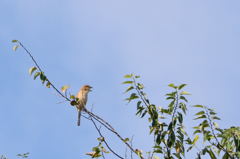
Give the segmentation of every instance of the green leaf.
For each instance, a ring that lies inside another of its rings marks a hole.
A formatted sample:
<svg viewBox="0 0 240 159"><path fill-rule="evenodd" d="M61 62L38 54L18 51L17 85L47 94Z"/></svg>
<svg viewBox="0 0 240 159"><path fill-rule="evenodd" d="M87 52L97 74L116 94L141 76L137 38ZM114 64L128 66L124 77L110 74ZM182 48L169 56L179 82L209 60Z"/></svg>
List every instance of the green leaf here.
<svg viewBox="0 0 240 159"><path fill-rule="evenodd" d="M191 95L189 92L183 91L179 94L182 95Z"/></svg>
<svg viewBox="0 0 240 159"><path fill-rule="evenodd" d="M92 150L98 153L100 152L100 151L99 147L93 147Z"/></svg>
<svg viewBox="0 0 240 159"><path fill-rule="evenodd" d="M42 73L40 72L36 72L34 75L34 80Z"/></svg>
<svg viewBox="0 0 240 159"><path fill-rule="evenodd" d="M141 106L142 101L138 101L137 104L137 108Z"/></svg>
<svg viewBox="0 0 240 159"><path fill-rule="evenodd" d="M79 103L74 100L73 100L69 103L73 106L78 105L78 104Z"/></svg>
<svg viewBox="0 0 240 159"><path fill-rule="evenodd" d="M142 150L136 149L135 152L138 156L142 158Z"/></svg>
<svg viewBox="0 0 240 159"><path fill-rule="evenodd" d="M177 88L180 90L184 87L186 86L186 84L182 84Z"/></svg>
<svg viewBox="0 0 240 159"><path fill-rule="evenodd" d="M125 99L129 102L132 100L139 98L136 94L137 93L132 93L129 98Z"/></svg>
<svg viewBox="0 0 240 159"><path fill-rule="evenodd" d="M161 143L161 136L162 135L158 134L156 140L156 142L159 146Z"/></svg>
<svg viewBox="0 0 240 159"><path fill-rule="evenodd" d="M219 117L215 116L211 117L216 120L221 120Z"/></svg>
<svg viewBox="0 0 240 159"><path fill-rule="evenodd" d="M181 108L184 113L185 115L186 113L186 109L187 111L186 104L181 102L180 104L179 102L179 108Z"/></svg>
<svg viewBox="0 0 240 159"><path fill-rule="evenodd" d="M162 153L164 151L162 151L158 149L158 150L153 151L156 153ZM153 156L153 159L161 159L157 156Z"/></svg>
<svg viewBox="0 0 240 159"><path fill-rule="evenodd" d="M133 76L133 74L128 74L123 77L125 78L132 78Z"/></svg>
<svg viewBox="0 0 240 159"><path fill-rule="evenodd" d="M12 40L12 43L14 43L18 42L18 40Z"/></svg>
<svg viewBox="0 0 240 159"><path fill-rule="evenodd" d="M221 158L224 159L229 159L229 157L228 153L225 153L223 157Z"/></svg>
<svg viewBox="0 0 240 159"><path fill-rule="evenodd" d="M129 141L129 138L126 138L122 141L127 142Z"/></svg>
<svg viewBox="0 0 240 159"><path fill-rule="evenodd" d="M175 98L176 97L172 97L170 96L165 99L167 100L174 100Z"/></svg>
<svg viewBox="0 0 240 159"><path fill-rule="evenodd" d="M171 110L172 109L174 108L175 101L174 100L170 102L168 106Z"/></svg>
<svg viewBox="0 0 240 159"><path fill-rule="evenodd" d="M105 141L104 137L98 137L97 140L101 142Z"/></svg>
<svg viewBox="0 0 240 159"><path fill-rule="evenodd" d="M187 150L188 153L193 147L194 146L190 146Z"/></svg>
<svg viewBox="0 0 240 159"><path fill-rule="evenodd" d="M31 67L29 70L29 74L32 75L32 73L36 70L38 69L34 66L35 67Z"/></svg>
<svg viewBox="0 0 240 159"><path fill-rule="evenodd" d="M101 157L100 150L99 152L93 151L95 152L89 152L85 154L88 155L92 157L92 158L96 158Z"/></svg>
<svg viewBox="0 0 240 159"><path fill-rule="evenodd" d="M181 124L183 122L183 118L182 114L178 112L178 119Z"/></svg>
<svg viewBox="0 0 240 159"><path fill-rule="evenodd" d="M47 88L50 88L51 84L49 81L48 81L46 85Z"/></svg>
<svg viewBox="0 0 240 159"><path fill-rule="evenodd" d="M197 113L196 112L195 116L200 115L206 114L205 113L205 111L201 111Z"/></svg>
<svg viewBox="0 0 240 159"><path fill-rule="evenodd" d="M132 84L134 82L132 81L126 81L121 84Z"/></svg>
<svg viewBox="0 0 240 159"><path fill-rule="evenodd" d="M70 95L70 99L75 99L76 97L74 95Z"/></svg>
<svg viewBox="0 0 240 159"><path fill-rule="evenodd" d="M215 128L219 128L219 125L215 122L213 122L213 124Z"/></svg>
<svg viewBox="0 0 240 159"><path fill-rule="evenodd" d="M206 115L202 115L198 117L194 119L194 120L206 118Z"/></svg>
<svg viewBox="0 0 240 159"><path fill-rule="evenodd" d="M135 88L132 86L130 86L130 88L129 86L125 92L126 93L131 90Z"/></svg>
<svg viewBox="0 0 240 159"><path fill-rule="evenodd" d="M144 85L139 83L137 83L137 88L139 89L143 89L144 87Z"/></svg>
<svg viewBox="0 0 240 159"><path fill-rule="evenodd" d="M140 76L135 76L135 78L140 78Z"/></svg>
<svg viewBox="0 0 240 159"><path fill-rule="evenodd" d="M188 101L184 96L180 96L180 99L184 100L185 102L189 102Z"/></svg>
<svg viewBox="0 0 240 159"><path fill-rule="evenodd" d="M177 92L175 92L177 91L166 94L166 96L174 97L174 99Z"/></svg>
<svg viewBox="0 0 240 159"><path fill-rule="evenodd" d="M217 114L213 111L210 111L211 116L212 115L216 115Z"/></svg>
<svg viewBox="0 0 240 159"><path fill-rule="evenodd" d="M214 153L213 153L211 149L207 151L209 155L211 158L212 159L217 159Z"/></svg>
<svg viewBox="0 0 240 159"><path fill-rule="evenodd" d="M146 109L142 114L141 117L142 118L146 115L147 111Z"/></svg>
<svg viewBox="0 0 240 159"><path fill-rule="evenodd" d="M45 75L44 76L44 72L41 72L40 77L41 80L43 84L44 84L44 83L47 79Z"/></svg>
<svg viewBox="0 0 240 159"><path fill-rule="evenodd" d="M168 130L172 130L173 127L173 123L171 121L168 126Z"/></svg>
<svg viewBox="0 0 240 159"><path fill-rule="evenodd" d="M139 114L140 115L143 113L141 112L145 109L142 107L138 107L137 110L138 110L136 114L137 116Z"/></svg>
<svg viewBox="0 0 240 159"><path fill-rule="evenodd" d="M193 140L192 144L194 145L198 140L199 139L199 135L196 135Z"/></svg>
<svg viewBox="0 0 240 159"><path fill-rule="evenodd" d="M19 157L24 158L28 158L30 153L28 151L27 153L19 154L16 155ZM0 155L0 157L1 157L1 156Z"/></svg>
<svg viewBox="0 0 240 159"><path fill-rule="evenodd" d="M70 86L66 85L64 86L63 87L62 85L61 90L64 94L69 87L70 89Z"/></svg>
<svg viewBox="0 0 240 159"><path fill-rule="evenodd" d="M19 45L14 45L13 47L13 51L16 51L18 49Z"/></svg>
<svg viewBox="0 0 240 159"><path fill-rule="evenodd" d="M196 107L203 108L205 106L199 105L195 105L192 107Z"/></svg>
<svg viewBox="0 0 240 159"><path fill-rule="evenodd" d="M174 132L172 131L171 130L170 135L167 142L167 146L171 148L174 144L175 142L175 138L176 140Z"/></svg>
<svg viewBox="0 0 240 159"><path fill-rule="evenodd" d="M176 87L173 83L169 84L168 86L173 88L176 89L177 89L177 85Z"/></svg>
<svg viewBox="0 0 240 159"><path fill-rule="evenodd" d="M201 131L199 130L195 130L193 134L201 133Z"/></svg>

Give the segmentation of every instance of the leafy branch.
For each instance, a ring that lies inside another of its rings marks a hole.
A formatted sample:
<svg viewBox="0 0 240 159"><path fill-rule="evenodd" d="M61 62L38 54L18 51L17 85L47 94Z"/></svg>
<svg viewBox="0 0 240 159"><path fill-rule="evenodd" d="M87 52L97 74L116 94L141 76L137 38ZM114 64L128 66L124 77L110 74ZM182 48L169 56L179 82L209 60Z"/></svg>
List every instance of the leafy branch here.
<svg viewBox="0 0 240 159"><path fill-rule="evenodd" d="M150 134L153 134L154 138L154 143L153 150L152 154L150 158L155 158L154 154L163 154L165 158L173 158L171 150L174 149L175 151L174 155L179 158L181 155L184 156L184 136L186 133L184 130L184 126L182 125L183 121L183 116L182 111L185 115L186 111L186 104L187 100L185 96L190 94L185 91L178 93L182 88L186 86L186 83L179 86L176 86L173 84L168 85L176 90L170 93L166 94L167 98L166 99L171 101L167 109L161 107L157 107L156 105L151 103L144 91L144 85L135 80L141 77L133 74L129 74L124 77L128 80L122 83L128 85L129 85L125 92L127 93L131 91L132 92L128 98L125 99L129 102L137 101L137 111L136 115L139 115L142 119L148 113L148 121L151 123L149 127L150 129ZM167 122L163 120L168 118L168 115L171 119L168 124Z"/></svg>
<svg viewBox="0 0 240 159"><path fill-rule="evenodd" d="M218 126L216 122L213 121L216 120L220 120L220 118L215 114L217 114L214 110L202 105L194 105L194 107L203 109L194 115L196 116L195 120L203 119L203 121L197 126L193 128L197 130L194 131L194 134L201 133L204 137L204 141L208 141L210 144L210 145L214 146L219 150L218 153L219 155L220 151L226 152L225 153L224 158L228 158L232 159L236 158L233 156L237 156L238 152L234 153L229 150L229 149L222 145L218 138L220 137L221 138L226 137L224 132L222 129L218 128ZM206 146L199 155L203 154L203 155L207 152L212 158L216 158L216 157L210 146ZM216 134L215 132L215 130L216 130L221 133ZM237 144L239 140L240 142L240 140L239 136L237 140ZM213 138L215 141L214 143L212 140ZM240 148L236 150L237 152L238 150L239 152ZM230 136L226 136L229 138L230 138ZM230 145L229 143L228 148ZM223 144L226 145L228 144Z"/></svg>

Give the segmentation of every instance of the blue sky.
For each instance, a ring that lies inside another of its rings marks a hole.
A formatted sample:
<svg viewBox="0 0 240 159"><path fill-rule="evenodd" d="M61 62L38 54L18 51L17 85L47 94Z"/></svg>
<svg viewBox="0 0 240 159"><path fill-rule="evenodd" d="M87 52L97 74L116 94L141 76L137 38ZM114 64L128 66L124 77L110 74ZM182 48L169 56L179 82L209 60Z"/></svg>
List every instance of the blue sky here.
<svg viewBox="0 0 240 159"><path fill-rule="evenodd" d="M28 68L34 65L21 48L16 52L12 51L11 39L18 39L28 47L48 76L58 87L67 84L71 86L71 92L76 93L83 84L91 84L95 89L89 96L88 108L93 106L93 111L111 123L123 136L128 137L134 136L134 146L147 151L151 146L151 138L147 137L147 122L134 116L136 107L132 104L126 105L124 92L125 86L121 85L123 75L133 72L142 76L142 81L145 85L149 97L155 105L164 106L164 94L171 90L166 87L170 83L188 83L187 90L192 93L189 105L198 104L203 104L214 108L222 119L219 123L222 128L240 124L238 117L239 113L240 49L240 1L236 0L227 1L222 0L180 1L153 0L148 2L143 0L122 1L96 0L89 1L67 0L43 0L39 1L27 0L1 0L0 5L1 24L0 29L0 54L1 88L0 95L1 99L0 110L0 154L4 154L13 159L17 153L30 152L31 159L54 158L63 159L68 158L75 159L86 158L84 154L90 151L93 146L97 145L97 134L91 123L83 119L81 127L76 126L77 111L66 104L55 104L63 100L55 92L42 86L39 81L34 81L28 74ZM124 154L125 148L114 136L109 135L110 143L120 153ZM191 127L194 123L189 119L186 124Z"/></svg>

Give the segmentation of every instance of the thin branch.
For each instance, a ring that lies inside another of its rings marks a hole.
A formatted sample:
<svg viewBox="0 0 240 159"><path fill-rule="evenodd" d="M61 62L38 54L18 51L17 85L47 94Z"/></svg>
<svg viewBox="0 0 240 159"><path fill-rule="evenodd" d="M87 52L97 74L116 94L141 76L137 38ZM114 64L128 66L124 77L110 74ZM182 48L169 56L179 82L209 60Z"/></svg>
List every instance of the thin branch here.
<svg viewBox="0 0 240 159"><path fill-rule="evenodd" d="M125 159L129 158L127 157L128 149L126 146L125 151Z"/></svg>
<svg viewBox="0 0 240 159"><path fill-rule="evenodd" d="M153 151L151 156L150 159L153 159L154 153L154 151ZM154 134L154 141L156 141L156 136Z"/></svg>
<svg viewBox="0 0 240 159"><path fill-rule="evenodd" d="M102 151L102 155L103 159L105 159L104 153Z"/></svg>
<svg viewBox="0 0 240 159"><path fill-rule="evenodd" d="M131 147L133 146L133 137L135 136L132 136L131 141L130 139ZM133 154L131 150L130 155L131 153L131 159L133 159Z"/></svg>
<svg viewBox="0 0 240 159"><path fill-rule="evenodd" d="M100 130L97 126L95 122L91 117L90 119L95 127L99 134L103 139L103 141L110 151L116 156L121 159L125 159L119 155L113 150L112 149L108 144L105 139Z"/></svg>
<svg viewBox="0 0 240 159"><path fill-rule="evenodd" d="M175 98L176 98L174 107L172 116L172 120L171 121L173 122L175 116L178 106L178 102L179 98L178 91L176 91L176 95Z"/></svg>

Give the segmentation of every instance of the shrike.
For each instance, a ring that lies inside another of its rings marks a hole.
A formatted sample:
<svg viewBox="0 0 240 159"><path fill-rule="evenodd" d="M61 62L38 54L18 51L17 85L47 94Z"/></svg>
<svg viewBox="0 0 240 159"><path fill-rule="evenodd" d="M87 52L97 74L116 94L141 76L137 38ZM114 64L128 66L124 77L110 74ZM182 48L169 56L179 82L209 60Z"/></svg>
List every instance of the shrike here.
<svg viewBox="0 0 240 159"><path fill-rule="evenodd" d="M78 111L78 118L77 125L80 126L80 122L81 112L85 107L87 102L88 97L88 93L90 92L92 87L88 85L84 85L80 90L77 95L76 97L80 100L78 100L78 105L76 105L76 107Z"/></svg>

